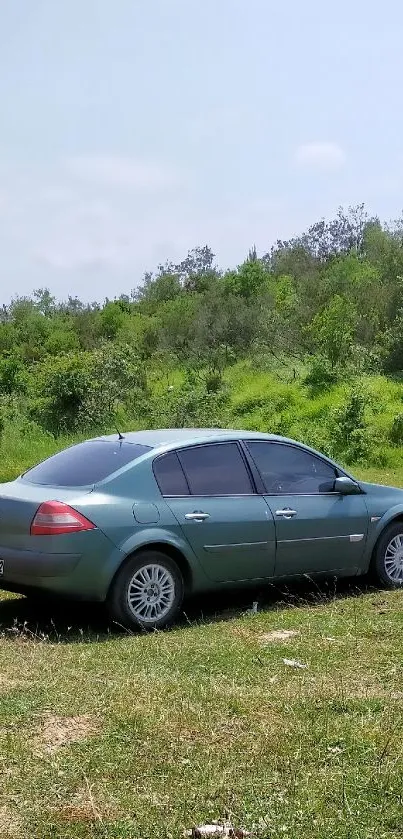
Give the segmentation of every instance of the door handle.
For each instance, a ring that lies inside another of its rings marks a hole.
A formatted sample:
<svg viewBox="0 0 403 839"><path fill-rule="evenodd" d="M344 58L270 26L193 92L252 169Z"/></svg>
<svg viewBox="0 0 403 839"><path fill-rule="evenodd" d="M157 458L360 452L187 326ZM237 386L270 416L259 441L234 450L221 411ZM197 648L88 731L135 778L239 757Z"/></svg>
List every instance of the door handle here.
<svg viewBox="0 0 403 839"><path fill-rule="evenodd" d="M191 521L202 522L210 517L209 514L201 511L193 511L195 512L185 514L185 519Z"/></svg>
<svg viewBox="0 0 403 839"><path fill-rule="evenodd" d="M285 508L280 510L276 510L276 511L275 515L281 517L285 519L290 519L297 515L297 511L290 508Z"/></svg>

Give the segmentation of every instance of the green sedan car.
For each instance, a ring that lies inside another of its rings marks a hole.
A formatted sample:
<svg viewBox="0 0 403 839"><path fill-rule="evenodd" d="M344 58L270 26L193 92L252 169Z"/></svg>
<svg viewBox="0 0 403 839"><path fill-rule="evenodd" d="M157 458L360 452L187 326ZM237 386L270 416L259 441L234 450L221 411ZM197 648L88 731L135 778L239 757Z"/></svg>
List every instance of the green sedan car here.
<svg viewBox="0 0 403 839"><path fill-rule="evenodd" d="M403 490L356 481L330 459L301 444L281 437L245 431L210 429L170 429L101 437L73 446L44 461L14 481L0 485L0 588L23 593L42 591L90 601L105 601L115 621L128 627L161 628L173 621L186 594L308 575L354 576L373 571L382 585L399 588L403 583Z"/></svg>

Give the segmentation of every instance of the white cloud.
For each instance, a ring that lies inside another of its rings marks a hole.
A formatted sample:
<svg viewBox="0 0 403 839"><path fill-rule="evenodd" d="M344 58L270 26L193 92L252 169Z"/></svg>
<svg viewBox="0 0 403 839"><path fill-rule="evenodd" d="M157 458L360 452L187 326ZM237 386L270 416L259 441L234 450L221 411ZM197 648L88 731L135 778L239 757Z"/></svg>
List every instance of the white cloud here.
<svg viewBox="0 0 403 839"><path fill-rule="evenodd" d="M303 144L298 147L295 153L295 161L300 167L321 170L332 170L341 168L345 162L346 157L342 148L337 144L333 142L310 142L312 143Z"/></svg>
<svg viewBox="0 0 403 839"><path fill-rule="evenodd" d="M180 182L178 173L158 163L117 156L98 155L70 157L66 162L66 167L69 173L80 180L94 183L101 186L145 192L154 192L178 186Z"/></svg>

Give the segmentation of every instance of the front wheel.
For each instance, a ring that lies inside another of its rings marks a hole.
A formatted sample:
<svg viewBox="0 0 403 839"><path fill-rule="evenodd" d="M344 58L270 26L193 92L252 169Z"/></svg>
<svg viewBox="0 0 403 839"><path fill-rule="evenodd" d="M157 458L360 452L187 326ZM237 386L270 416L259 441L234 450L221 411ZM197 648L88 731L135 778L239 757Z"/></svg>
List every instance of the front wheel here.
<svg viewBox="0 0 403 839"><path fill-rule="evenodd" d="M115 622L129 628L139 628L145 630L152 630L161 629L172 623L176 616L182 603L184 592L183 578L179 569L174 561L166 555L158 551L145 551L128 560L118 573L112 585L108 600L109 613Z"/></svg>
<svg viewBox="0 0 403 839"><path fill-rule="evenodd" d="M372 569L379 582L390 589L403 587L403 522L398 522L389 526L381 536L375 549L372 562Z"/></svg>

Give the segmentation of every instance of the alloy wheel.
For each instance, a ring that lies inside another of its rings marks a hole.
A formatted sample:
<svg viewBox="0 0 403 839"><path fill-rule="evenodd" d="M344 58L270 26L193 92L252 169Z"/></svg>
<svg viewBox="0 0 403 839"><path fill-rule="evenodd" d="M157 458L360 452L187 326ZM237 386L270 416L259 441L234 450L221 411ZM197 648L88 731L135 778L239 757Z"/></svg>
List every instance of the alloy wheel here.
<svg viewBox="0 0 403 839"><path fill-rule="evenodd" d="M403 583L403 533L394 536L387 546L384 558L384 565L386 574L393 583Z"/></svg>
<svg viewBox="0 0 403 839"><path fill-rule="evenodd" d="M141 566L133 575L128 585L127 592L127 600L129 608L135 619L143 624L156 622L165 617L172 607L175 600L175 582L174 578L168 569L161 565L153 563Z"/></svg>

